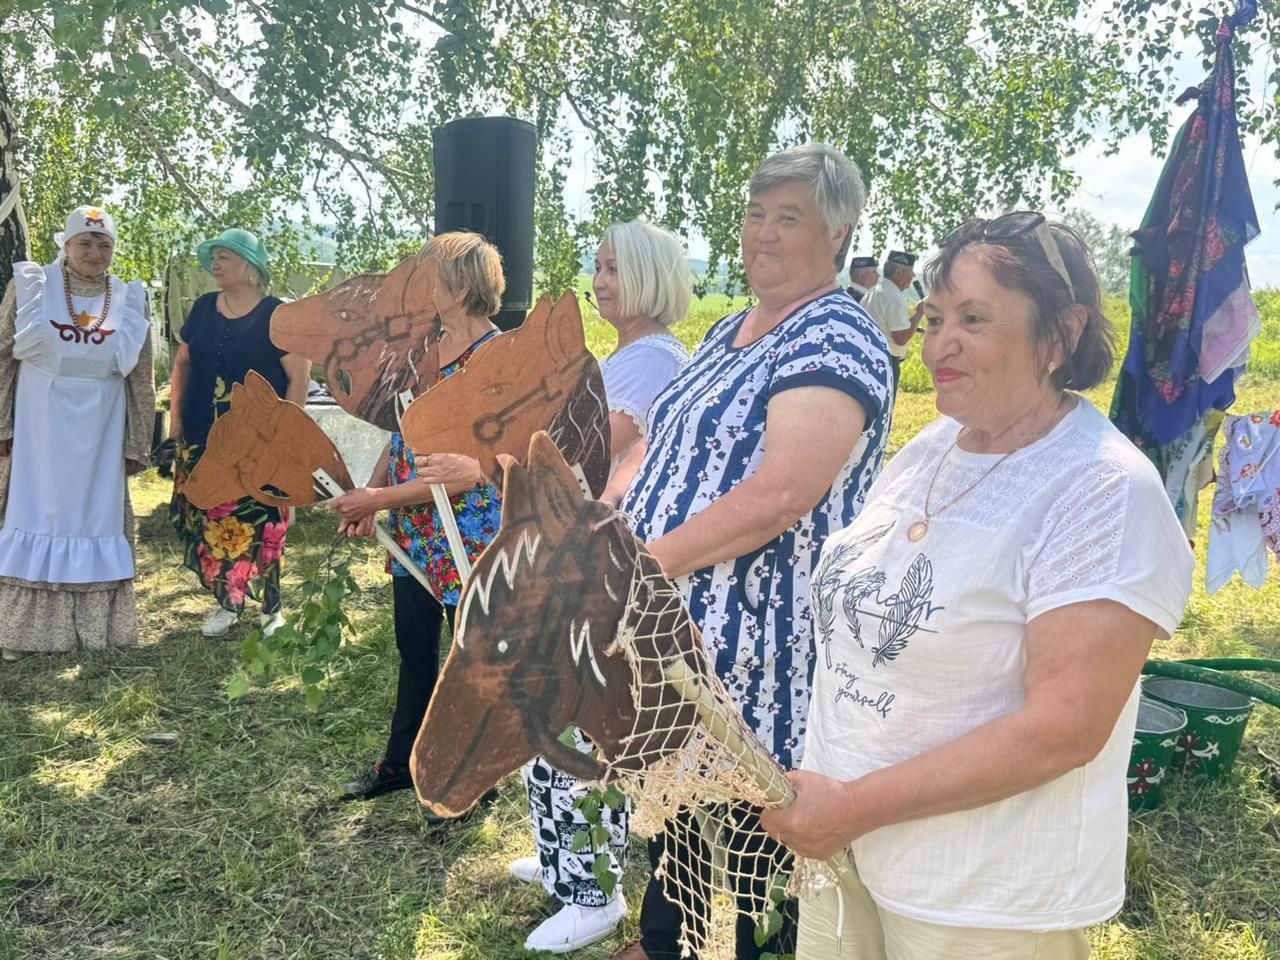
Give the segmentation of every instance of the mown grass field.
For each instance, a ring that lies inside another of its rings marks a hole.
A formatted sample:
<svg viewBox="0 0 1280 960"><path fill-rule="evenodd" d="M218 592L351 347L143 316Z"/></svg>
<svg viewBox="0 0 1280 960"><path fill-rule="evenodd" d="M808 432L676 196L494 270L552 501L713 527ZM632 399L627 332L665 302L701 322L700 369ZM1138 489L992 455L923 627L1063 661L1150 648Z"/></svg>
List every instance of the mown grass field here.
<svg viewBox="0 0 1280 960"><path fill-rule="evenodd" d="M202 640L197 631L208 604L182 569L165 519L168 485L151 472L133 481L139 521L141 648L0 664L0 960L198 960L408 960L414 958L489 960L521 957L525 934L552 909L540 890L507 881L506 863L533 850L519 784L508 782L498 802L462 826L428 829L409 793L349 806L336 803L337 786L376 759L385 737L396 673L388 583L376 551L358 547L356 573L364 591L350 604L357 635L339 659L320 712L308 713L297 684L283 681L230 703L224 692L238 665L239 643ZM1118 918L1090 933L1101 960L1247 960L1280 957L1280 806L1261 752L1280 758L1280 711L1257 709L1235 776L1214 787L1174 784L1162 809L1134 818L1131 833L1128 902ZM1280 573L1259 592L1235 583L1211 598L1203 590L1204 540L1200 539L1196 592L1181 630L1157 651L1164 656L1280 655ZM1280 406L1280 294L1262 294L1268 322L1236 411ZM303 513L289 540L286 604L332 541L333 516L316 510ZM923 370L913 355L896 413L892 447L896 449L935 416ZM601 960L633 937L646 861L639 850L625 880L632 915L617 936L576 956ZM677 331L692 344L728 304L721 297L698 306ZM594 350L610 348L609 331L594 318L588 332ZM1117 303L1114 317L1123 327L1128 317ZM1105 410L1110 388L1093 397Z"/></svg>

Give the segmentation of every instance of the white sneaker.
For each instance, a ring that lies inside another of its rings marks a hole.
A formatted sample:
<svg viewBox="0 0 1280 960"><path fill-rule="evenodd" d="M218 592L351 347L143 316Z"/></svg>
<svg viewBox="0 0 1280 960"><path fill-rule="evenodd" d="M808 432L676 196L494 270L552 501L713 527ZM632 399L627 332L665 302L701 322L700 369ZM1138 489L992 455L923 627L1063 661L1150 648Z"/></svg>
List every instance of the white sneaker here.
<svg viewBox="0 0 1280 960"><path fill-rule="evenodd" d="M281 627L286 623L281 611L274 614L261 613L258 618L258 623L265 637L270 637Z"/></svg>
<svg viewBox="0 0 1280 960"><path fill-rule="evenodd" d="M517 859L510 864L509 870L510 876L521 882L533 884L542 882L544 873L539 857L535 856L530 856Z"/></svg>
<svg viewBox="0 0 1280 960"><path fill-rule="evenodd" d="M530 934L525 943L526 950L556 953L566 953L598 942L614 931L626 915L627 909L625 900L620 891L609 903L600 907L586 907L575 905L567 905L540 925Z"/></svg>
<svg viewBox="0 0 1280 960"><path fill-rule="evenodd" d="M219 606L206 618L201 627L201 634L208 638L216 638L225 636L238 620L238 615Z"/></svg>

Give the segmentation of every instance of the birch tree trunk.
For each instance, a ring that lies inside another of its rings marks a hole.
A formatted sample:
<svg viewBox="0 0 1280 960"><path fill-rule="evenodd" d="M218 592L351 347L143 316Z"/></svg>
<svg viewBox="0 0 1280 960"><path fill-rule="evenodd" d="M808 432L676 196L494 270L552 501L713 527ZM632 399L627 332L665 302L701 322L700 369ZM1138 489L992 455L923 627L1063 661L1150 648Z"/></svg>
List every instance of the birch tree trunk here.
<svg viewBox="0 0 1280 960"><path fill-rule="evenodd" d="M0 292L7 288L13 273L13 263L29 258L28 233L22 209L16 155L18 133L15 116L10 103L4 77L0 72Z"/></svg>

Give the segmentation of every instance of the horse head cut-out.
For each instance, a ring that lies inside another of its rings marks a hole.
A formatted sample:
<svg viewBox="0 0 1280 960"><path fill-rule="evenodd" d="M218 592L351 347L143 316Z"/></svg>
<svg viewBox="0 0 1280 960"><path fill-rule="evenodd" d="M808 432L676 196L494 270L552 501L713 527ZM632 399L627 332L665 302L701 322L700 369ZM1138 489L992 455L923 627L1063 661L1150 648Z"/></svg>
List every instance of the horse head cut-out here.
<svg viewBox="0 0 1280 960"><path fill-rule="evenodd" d="M662 659L671 660L671 650L701 650L701 640L687 612L656 563L613 509L588 499L548 434L538 433L529 444L527 467L506 457L502 524L498 535L478 561L464 589L456 621L454 643L413 749L412 772L420 800L444 816L464 813L493 785L540 753L556 766L583 779L598 779L605 769L600 762L559 741L567 726L577 725L595 744L600 754L621 770L640 757L648 763L682 747L697 718L692 705L663 696ZM658 579L668 590L665 603L646 603L647 590L632 590L637 577ZM640 673L615 641L625 617L633 633ZM705 659L689 656L684 662L694 672L705 671ZM643 709L647 729L636 736L637 717Z"/></svg>
<svg viewBox="0 0 1280 960"><path fill-rule="evenodd" d="M593 494L601 493L608 478L610 441L607 403L598 364L587 348L577 296L569 291L553 304L549 295L543 295L521 327L493 339L476 352L463 369L435 385L408 408L400 426L410 448L421 453L463 453L479 459L486 475L497 476L499 455L524 456L534 433L546 430L569 463L581 466Z"/></svg>
<svg viewBox="0 0 1280 960"><path fill-rule="evenodd" d="M335 446L315 421L294 403L280 399L268 381L256 372L250 370L244 383L233 386L229 411L217 419L209 434L204 452L184 487L183 493L192 504L204 510L247 496L274 507L305 506L325 497L316 490L312 471L323 470L345 490L353 486L347 467Z"/></svg>
<svg viewBox="0 0 1280 960"><path fill-rule="evenodd" d="M440 378L437 345L439 319L431 299L436 281L436 265L420 262L417 255L407 258L386 275L366 274L352 277L331 290L277 307L271 318L271 338L277 346L323 365L328 388L342 409L387 431L397 431L402 395L407 392L417 397Z"/></svg>

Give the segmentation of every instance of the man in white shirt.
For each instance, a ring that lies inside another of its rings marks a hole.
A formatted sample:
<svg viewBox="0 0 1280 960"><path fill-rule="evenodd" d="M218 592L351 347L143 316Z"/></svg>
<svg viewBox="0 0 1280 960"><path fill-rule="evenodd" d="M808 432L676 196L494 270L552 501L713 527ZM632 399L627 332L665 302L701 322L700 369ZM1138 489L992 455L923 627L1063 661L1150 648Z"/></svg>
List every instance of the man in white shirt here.
<svg viewBox="0 0 1280 960"><path fill-rule="evenodd" d="M895 393L899 386L902 361L907 357L909 345L923 314L923 302L918 302L913 312L909 313L904 293L913 280L916 255L900 251L891 251L886 259L883 277L862 297L860 304L878 325L889 341Z"/></svg>
<svg viewBox="0 0 1280 960"><path fill-rule="evenodd" d="M874 256L855 256L849 260L850 284L847 291L857 303L861 303L864 297L877 282L879 277Z"/></svg>

